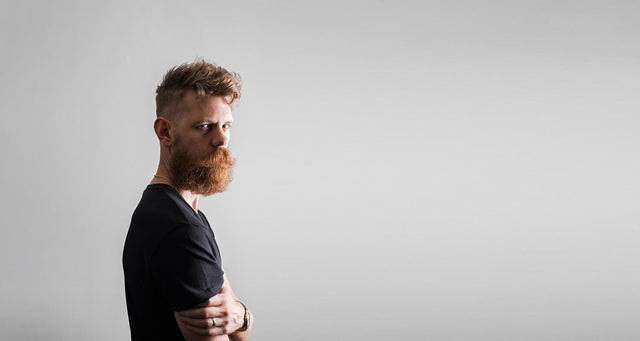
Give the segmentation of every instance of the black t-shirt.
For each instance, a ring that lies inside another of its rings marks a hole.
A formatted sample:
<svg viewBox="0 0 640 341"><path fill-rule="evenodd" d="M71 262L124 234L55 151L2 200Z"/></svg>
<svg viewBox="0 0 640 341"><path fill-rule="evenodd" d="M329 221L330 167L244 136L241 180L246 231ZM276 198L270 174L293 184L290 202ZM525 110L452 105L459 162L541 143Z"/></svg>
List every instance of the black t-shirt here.
<svg viewBox="0 0 640 341"><path fill-rule="evenodd" d="M206 218L202 212L195 212L172 186L161 184L152 184L147 187L133 215L124 246L123 261L126 299L132 340L180 340L184 339L177 325L173 312L188 309L206 301L217 294L223 285L223 275L221 259L214 235Z"/></svg>

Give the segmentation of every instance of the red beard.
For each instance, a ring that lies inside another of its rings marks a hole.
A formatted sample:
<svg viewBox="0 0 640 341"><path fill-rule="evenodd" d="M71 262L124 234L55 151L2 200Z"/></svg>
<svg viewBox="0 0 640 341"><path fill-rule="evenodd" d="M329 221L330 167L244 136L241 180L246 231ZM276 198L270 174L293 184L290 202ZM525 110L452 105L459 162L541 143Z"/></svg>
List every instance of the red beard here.
<svg viewBox="0 0 640 341"><path fill-rule="evenodd" d="M184 146L178 144L171 156L169 161L170 173L170 177L173 184L178 190L188 190L196 194L207 196L224 191L232 178L231 173L232 167L235 162L229 151L225 148L219 147L212 153L200 158L192 157Z"/></svg>

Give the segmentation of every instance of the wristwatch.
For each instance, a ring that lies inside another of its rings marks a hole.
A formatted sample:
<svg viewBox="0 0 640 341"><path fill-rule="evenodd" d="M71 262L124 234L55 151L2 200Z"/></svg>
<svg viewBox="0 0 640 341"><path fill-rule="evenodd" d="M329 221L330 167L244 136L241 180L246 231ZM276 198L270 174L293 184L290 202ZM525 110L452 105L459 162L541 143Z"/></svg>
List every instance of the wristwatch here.
<svg viewBox="0 0 640 341"><path fill-rule="evenodd" d="M247 330L249 328L250 324L251 315L249 311L244 303L238 300L236 301L241 304L244 308L245 311L244 316L244 322L241 328L238 329L237 332L243 332Z"/></svg>

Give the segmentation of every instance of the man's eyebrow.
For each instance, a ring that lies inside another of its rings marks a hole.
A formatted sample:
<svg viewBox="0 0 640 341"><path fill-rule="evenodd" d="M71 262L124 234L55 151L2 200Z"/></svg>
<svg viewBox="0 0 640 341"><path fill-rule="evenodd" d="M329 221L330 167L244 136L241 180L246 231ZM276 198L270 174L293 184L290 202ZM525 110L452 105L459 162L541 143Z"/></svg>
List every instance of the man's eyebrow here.
<svg viewBox="0 0 640 341"><path fill-rule="evenodd" d="M224 121L215 121L209 118L207 118L203 119L194 121L194 124L198 124L209 123L217 123L221 122L226 123L233 123L233 119L231 119Z"/></svg>

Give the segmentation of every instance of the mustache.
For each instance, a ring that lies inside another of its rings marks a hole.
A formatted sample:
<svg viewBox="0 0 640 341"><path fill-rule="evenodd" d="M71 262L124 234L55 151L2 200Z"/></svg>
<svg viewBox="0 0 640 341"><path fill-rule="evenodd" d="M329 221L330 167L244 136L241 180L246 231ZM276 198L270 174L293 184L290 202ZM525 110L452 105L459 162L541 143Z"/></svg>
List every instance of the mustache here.
<svg viewBox="0 0 640 341"><path fill-rule="evenodd" d="M218 168L216 167L226 168L230 167L234 165L235 161L231 155L230 151L226 148L222 147L218 147L211 154L205 155L202 159L195 161L195 166L199 167L210 168Z"/></svg>

